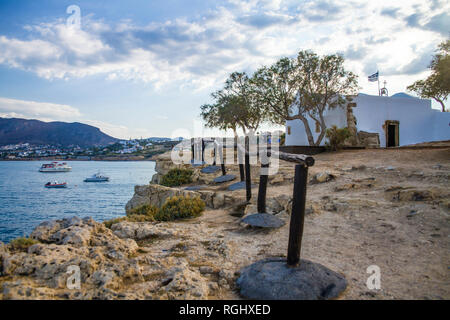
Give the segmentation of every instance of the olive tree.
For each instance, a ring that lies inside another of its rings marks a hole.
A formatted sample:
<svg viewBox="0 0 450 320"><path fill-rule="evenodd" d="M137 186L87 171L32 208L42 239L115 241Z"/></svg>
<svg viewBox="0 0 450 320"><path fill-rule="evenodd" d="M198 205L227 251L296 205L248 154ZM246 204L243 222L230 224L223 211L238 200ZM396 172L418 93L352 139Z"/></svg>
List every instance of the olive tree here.
<svg viewBox="0 0 450 320"><path fill-rule="evenodd" d="M206 126L218 128L222 130L231 129L237 137L237 128L243 129L244 134L247 134L248 130L257 130L264 119L264 114L258 104L252 82L246 73L233 72L226 81L224 88L211 94L214 103L201 106L201 114Z"/></svg>
<svg viewBox="0 0 450 320"><path fill-rule="evenodd" d="M447 98L450 92L450 40L447 40L439 45L437 54L433 58L430 65L431 74L426 80L419 80L407 87L408 90L415 92L422 98L431 98L438 102L441 106L443 112L447 111L446 110L444 102Z"/></svg>
<svg viewBox="0 0 450 320"><path fill-rule="evenodd" d="M284 125L286 120L300 120L304 125L309 144L313 146L319 146L324 137L327 129L324 118L325 111L345 104L350 96L357 94L358 87L357 82L357 76L344 68L344 57L338 54L326 55L321 57L310 51L300 51L296 59L282 58L270 67L263 67L255 72L253 80L257 94L259 105L263 108L268 119L275 124ZM315 141L307 118L311 118L319 129L319 134Z"/></svg>

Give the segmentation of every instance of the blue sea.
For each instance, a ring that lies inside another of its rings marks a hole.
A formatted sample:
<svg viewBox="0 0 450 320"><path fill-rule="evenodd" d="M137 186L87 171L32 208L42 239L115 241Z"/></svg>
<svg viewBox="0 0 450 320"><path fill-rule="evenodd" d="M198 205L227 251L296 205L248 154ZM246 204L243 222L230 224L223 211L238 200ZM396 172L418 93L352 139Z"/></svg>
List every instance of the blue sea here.
<svg viewBox="0 0 450 320"><path fill-rule="evenodd" d="M135 184L148 184L155 172L155 161L66 161L72 168L72 172L52 173L42 173L38 171L41 165L51 161L0 161L0 241L5 242L17 237L28 236L39 223L46 220L75 216L81 217L90 216L95 220L101 221L125 215L125 204L133 196ZM92 183L83 182L84 178L89 177L98 171L110 177L110 182ZM44 187L45 182L54 181L67 182L68 187L64 189L48 189Z"/></svg>

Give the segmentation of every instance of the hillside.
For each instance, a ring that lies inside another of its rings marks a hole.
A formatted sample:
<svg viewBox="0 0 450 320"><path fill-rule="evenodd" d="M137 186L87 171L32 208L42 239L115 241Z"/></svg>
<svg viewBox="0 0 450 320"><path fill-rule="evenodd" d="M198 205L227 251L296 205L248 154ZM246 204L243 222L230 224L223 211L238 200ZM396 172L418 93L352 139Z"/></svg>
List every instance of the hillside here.
<svg viewBox="0 0 450 320"><path fill-rule="evenodd" d="M76 122L72 123L60 122L46 122L35 120L30 120L14 118L0 118L0 146L3 145L23 143L27 143L41 145L45 144L66 146L73 145L78 145L81 147L100 146L115 142L118 140L100 131L99 128Z"/></svg>

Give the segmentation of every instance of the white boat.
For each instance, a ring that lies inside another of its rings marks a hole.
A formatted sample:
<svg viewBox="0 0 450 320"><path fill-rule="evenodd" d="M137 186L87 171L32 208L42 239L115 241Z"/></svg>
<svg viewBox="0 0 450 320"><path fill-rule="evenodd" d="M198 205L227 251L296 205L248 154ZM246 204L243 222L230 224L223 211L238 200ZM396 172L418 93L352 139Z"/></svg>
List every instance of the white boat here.
<svg viewBox="0 0 450 320"><path fill-rule="evenodd" d="M41 172L67 172L71 171L72 167L68 166L66 162L60 163L56 161L53 162L48 164L43 164L39 170Z"/></svg>
<svg viewBox="0 0 450 320"><path fill-rule="evenodd" d="M92 177L87 178L83 181L86 182L105 182L109 181L109 177L106 176L101 174L102 173L97 173L93 175L92 176Z"/></svg>

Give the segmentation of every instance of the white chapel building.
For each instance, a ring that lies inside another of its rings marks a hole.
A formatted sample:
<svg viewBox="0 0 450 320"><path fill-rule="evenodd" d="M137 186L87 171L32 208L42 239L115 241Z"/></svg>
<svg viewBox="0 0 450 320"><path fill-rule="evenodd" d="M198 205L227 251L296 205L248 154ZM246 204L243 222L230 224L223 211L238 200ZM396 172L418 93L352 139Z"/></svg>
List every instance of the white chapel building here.
<svg viewBox="0 0 450 320"><path fill-rule="evenodd" d="M450 112L442 112L431 107L431 100L416 98L404 93L398 93L391 96L375 96L360 93L346 106L339 107L323 112L327 129L334 125L339 128L356 126L357 132L377 138L380 147L393 147L435 141L450 140ZM308 141L303 124L300 120L286 121L286 146L309 146ZM315 123L312 119L308 119L314 138L318 136ZM325 144L327 138L323 138L321 145Z"/></svg>

